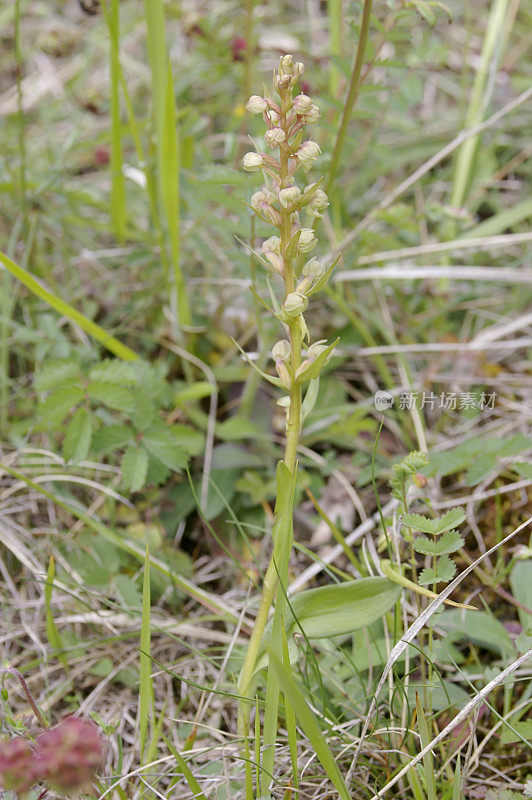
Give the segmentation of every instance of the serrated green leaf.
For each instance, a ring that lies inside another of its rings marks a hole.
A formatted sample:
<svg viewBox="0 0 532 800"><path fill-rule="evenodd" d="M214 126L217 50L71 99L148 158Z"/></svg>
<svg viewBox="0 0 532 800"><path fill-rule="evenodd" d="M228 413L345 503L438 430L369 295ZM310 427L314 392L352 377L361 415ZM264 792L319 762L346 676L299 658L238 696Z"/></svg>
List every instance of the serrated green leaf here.
<svg viewBox="0 0 532 800"><path fill-rule="evenodd" d="M78 378L79 372L79 365L77 361L71 360L54 361L46 362L34 379L34 387L39 392L48 390L52 390L67 381L74 381Z"/></svg>
<svg viewBox="0 0 532 800"><path fill-rule="evenodd" d="M85 459L89 452L92 434L92 423L90 415L85 408L78 408L68 426L66 432L62 447L63 456L67 461L71 461L75 464Z"/></svg>
<svg viewBox="0 0 532 800"><path fill-rule="evenodd" d="M437 560L435 569L438 582L450 582L456 573L456 564L452 561L448 555L442 555Z"/></svg>
<svg viewBox="0 0 532 800"><path fill-rule="evenodd" d="M447 554L437 558L435 569L429 568L422 570L418 580L420 585L424 585L443 582L449 582L453 578L456 571L456 566Z"/></svg>
<svg viewBox="0 0 532 800"><path fill-rule="evenodd" d="M435 571L431 568L424 568L421 572L418 577L418 583L422 586L433 584L436 582L436 576Z"/></svg>
<svg viewBox="0 0 532 800"><path fill-rule="evenodd" d="M170 428L172 435L190 455L198 455L203 451L204 445L204 435L199 431L183 424L175 423Z"/></svg>
<svg viewBox="0 0 532 800"><path fill-rule="evenodd" d="M465 512L460 508L454 508L437 518L430 518L419 514L405 513L402 517L402 524L420 532L438 535L459 525L465 520Z"/></svg>
<svg viewBox="0 0 532 800"><path fill-rule="evenodd" d="M133 393L125 387L114 383L103 381L96 381L89 384L87 391L92 400L98 401L111 408L128 413L134 412L135 407L135 402Z"/></svg>
<svg viewBox="0 0 532 800"><path fill-rule="evenodd" d="M185 467L188 462L189 458L188 454L182 444L180 433L171 427L157 424L149 428L143 435L142 440L149 453L158 459L166 466L175 471L180 471Z"/></svg>
<svg viewBox="0 0 532 800"><path fill-rule="evenodd" d="M415 551L422 554L437 556L454 552L464 545L464 541L456 530L445 531L438 539L430 539L425 536L419 537L413 541L412 546Z"/></svg>
<svg viewBox="0 0 532 800"><path fill-rule="evenodd" d="M108 425L101 428L94 433L92 442L94 452L100 454L122 448L132 441L135 435L134 430L124 425Z"/></svg>
<svg viewBox="0 0 532 800"><path fill-rule="evenodd" d="M66 386L62 386L55 391L40 404L38 408L38 417L41 424L54 428L59 426L68 412L82 400L84 396L84 392L80 385L70 385Z"/></svg>
<svg viewBox="0 0 532 800"><path fill-rule="evenodd" d="M145 449L134 444L130 444L123 456L121 464L123 487L131 491L138 491L145 483L148 465L148 456Z"/></svg>
<svg viewBox="0 0 532 800"><path fill-rule="evenodd" d="M126 385L130 385L137 382L137 376L136 371L133 365L117 359L104 359L93 367L90 371L89 376L91 381Z"/></svg>

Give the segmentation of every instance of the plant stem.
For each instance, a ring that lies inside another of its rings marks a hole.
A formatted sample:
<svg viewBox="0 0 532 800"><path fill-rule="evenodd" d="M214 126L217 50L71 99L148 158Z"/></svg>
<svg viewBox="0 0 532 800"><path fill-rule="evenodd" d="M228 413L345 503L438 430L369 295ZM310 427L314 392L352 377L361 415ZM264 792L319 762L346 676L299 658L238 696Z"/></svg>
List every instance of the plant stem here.
<svg viewBox="0 0 532 800"><path fill-rule="evenodd" d="M272 554L271 559L264 578L261 598L252 634L250 638L238 685L239 693L242 699L240 704L238 723L240 736L246 736L248 728L248 715L245 711L246 700L250 699L253 674L263 634L267 623L270 610L275 600L279 578L277 565ZM296 379L296 373L301 363L301 330L298 317L288 323L291 352L289 370L291 381L291 387L289 393L290 401L287 413L284 462L293 475L297 468L297 452L302 422L302 393L301 384ZM281 211L280 249L283 261L283 273L285 296L294 291L296 279L292 257L286 254L291 237L291 210L283 207ZM279 184L281 189L290 185L289 161L289 151L281 147ZM282 103L279 126L286 130L288 126L286 116L286 109ZM281 493L277 485L277 496ZM294 508L289 509L291 516Z"/></svg>

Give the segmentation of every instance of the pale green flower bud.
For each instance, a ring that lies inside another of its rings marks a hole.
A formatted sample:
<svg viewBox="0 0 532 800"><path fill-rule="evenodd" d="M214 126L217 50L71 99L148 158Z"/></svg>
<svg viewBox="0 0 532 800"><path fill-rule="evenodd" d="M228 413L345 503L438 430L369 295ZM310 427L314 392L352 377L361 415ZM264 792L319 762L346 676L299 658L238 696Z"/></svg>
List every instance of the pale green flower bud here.
<svg viewBox="0 0 532 800"><path fill-rule="evenodd" d="M281 205L285 208L290 207L300 197L301 193L300 189L296 186L283 189L279 191L279 201Z"/></svg>
<svg viewBox="0 0 532 800"><path fill-rule="evenodd" d="M283 362L287 360L290 356L291 352L290 342L286 338L275 343L272 349L272 356L275 361L279 361Z"/></svg>
<svg viewBox="0 0 532 800"><path fill-rule="evenodd" d="M290 54L286 54L280 58L279 75L289 74L290 75L292 74L293 64L293 56Z"/></svg>
<svg viewBox="0 0 532 800"><path fill-rule="evenodd" d="M301 78L304 72L305 68L304 64L301 62L295 62L295 63L293 67L293 74L295 79L297 80Z"/></svg>
<svg viewBox="0 0 532 800"><path fill-rule="evenodd" d="M263 188L252 195L250 202L251 207L256 210L260 210L260 205L264 203L272 204L275 199L275 195L270 191L265 188Z"/></svg>
<svg viewBox="0 0 532 800"><path fill-rule="evenodd" d="M281 241L279 237L275 236L272 236L263 243L262 248L262 252L275 271L282 275L284 270L283 260L280 254Z"/></svg>
<svg viewBox="0 0 532 800"><path fill-rule="evenodd" d="M247 110L254 114L262 113L267 110L268 106L267 100L263 97L256 95L252 95L249 99L246 105Z"/></svg>
<svg viewBox="0 0 532 800"><path fill-rule="evenodd" d="M275 110L271 109L270 110L266 112L266 118L269 123L272 127L276 127L278 123L280 118L278 113Z"/></svg>
<svg viewBox="0 0 532 800"><path fill-rule="evenodd" d="M290 374L287 367L283 362L278 360L275 364L275 368L278 375L284 388L291 392L292 386L292 382Z"/></svg>
<svg viewBox="0 0 532 800"><path fill-rule="evenodd" d="M319 145L315 142L310 140L303 143L297 151L297 156L299 161L305 169L309 169L312 164L321 152Z"/></svg>
<svg viewBox="0 0 532 800"><path fill-rule="evenodd" d="M310 203L307 207L307 211L311 216L318 217L322 217L322 212L327 208L329 204L327 195L322 189L318 189Z"/></svg>
<svg viewBox="0 0 532 800"><path fill-rule="evenodd" d="M308 304L307 298L296 292L288 293L283 305L283 309L286 315L291 318L295 318L304 312Z"/></svg>
<svg viewBox="0 0 532 800"><path fill-rule="evenodd" d="M321 116L318 106L314 104L312 104L307 112L304 113L304 121L309 124L313 124L319 120Z"/></svg>
<svg viewBox="0 0 532 800"><path fill-rule="evenodd" d="M326 268L321 264L317 258L313 257L308 261L305 264L302 269L302 275L317 280L322 276Z"/></svg>
<svg viewBox="0 0 532 800"><path fill-rule="evenodd" d="M323 343L327 341L325 340L320 340L312 344L308 347L307 354L307 359L315 360L320 354L326 350L328 346Z"/></svg>
<svg viewBox="0 0 532 800"><path fill-rule="evenodd" d="M311 98L302 93L295 97L293 101L293 110L299 115L307 114L310 110L313 104Z"/></svg>
<svg viewBox="0 0 532 800"><path fill-rule="evenodd" d="M264 136L265 141L268 146L274 147L285 141L286 136L284 130L278 126L267 131Z"/></svg>
<svg viewBox="0 0 532 800"><path fill-rule="evenodd" d="M263 156L259 153L253 152L249 152L244 155L243 160L243 166L246 171L256 171L262 168L263 164Z"/></svg>
<svg viewBox="0 0 532 800"><path fill-rule="evenodd" d="M317 244L318 240L312 228L302 228L297 248L300 253L308 252L312 250Z"/></svg>
<svg viewBox="0 0 532 800"><path fill-rule="evenodd" d="M280 254L281 244L280 236L273 236L266 239L262 245L262 252L265 253L269 251L274 252Z"/></svg>

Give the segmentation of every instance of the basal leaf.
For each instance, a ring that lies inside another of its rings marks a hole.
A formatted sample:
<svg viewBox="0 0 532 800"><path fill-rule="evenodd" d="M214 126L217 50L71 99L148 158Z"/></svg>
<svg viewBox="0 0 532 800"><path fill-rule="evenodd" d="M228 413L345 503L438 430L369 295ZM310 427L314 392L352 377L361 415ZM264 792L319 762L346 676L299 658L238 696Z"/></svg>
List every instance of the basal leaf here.
<svg viewBox="0 0 532 800"><path fill-rule="evenodd" d="M62 450L65 460L78 463L86 458L89 452L92 434L92 424L90 415L85 408L78 408L68 426L66 432Z"/></svg>
<svg viewBox="0 0 532 800"><path fill-rule="evenodd" d="M302 592L291 599L292 610L308 638L320 638L346 634L369 625L379 619L395 604L401 593L401 587L387 578L377 577L368 577L335 585L319 587ZM293 631L298 629L296 621L292 620L290 627Z"/></svg>
<svg viewBox="0 0 532 800"><path fill-rule="evenodd" d="M148 455L144 448L132 443L127 449L122 459L121 465L123 484L124 488L133 492L139 490L145 483L148 465Z"/></svg>

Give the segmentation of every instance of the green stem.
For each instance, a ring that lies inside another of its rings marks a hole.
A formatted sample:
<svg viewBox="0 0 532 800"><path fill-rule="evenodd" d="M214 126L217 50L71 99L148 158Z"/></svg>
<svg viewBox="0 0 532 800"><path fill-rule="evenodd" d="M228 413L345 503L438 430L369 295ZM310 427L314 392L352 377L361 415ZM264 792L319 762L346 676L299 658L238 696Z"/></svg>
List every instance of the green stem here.
<svg viewBox="0 0 532 800"><path fill-rule="evenodd" d="M272 556L264 578L261 598L252 634L250 638L238 685L239 694L242 698L239 708L238 723L239 735L246 737L249 724L246 706L250 699L254 672L259 650L271 607L274 603L279 579L278 567ZM301 331L298 317L288 324L291 349L289 372L291 378L290 401L287 415L284 463L293 475L297 468L297 452L302 422L302 393L301 384L296 381L296 372L301 363ZM296 278L292 258L286 254L291 236L291 213L289 209L281 208L281 252L283 260L283 275L286 295L294 291ZM281 147L280 156L280 187L285 188L290 184L289 163L289 152ZM286 117L286 110L283 103L279 124L285 131L288 127ZM277 496L281 488L277 485Z"/></svg>
<svg viewBox="0 0 532 800"><path fill-rule="evenodd" d="M364 0L360 33L355 61L341 120L330 163L326 192L329 192L334 181L344 146L349 123L354 106L359 94L361 83L361 76L367 44L372 6L372 0Z"/></svg>

